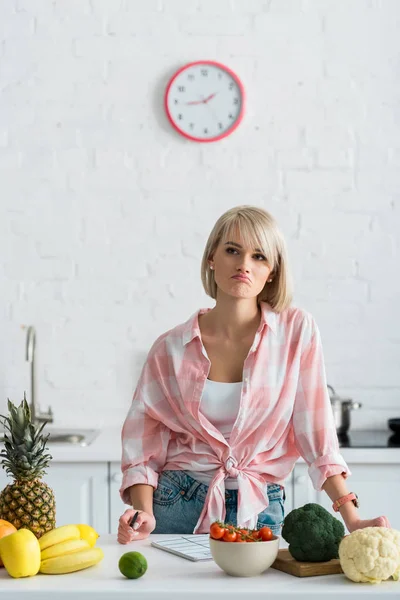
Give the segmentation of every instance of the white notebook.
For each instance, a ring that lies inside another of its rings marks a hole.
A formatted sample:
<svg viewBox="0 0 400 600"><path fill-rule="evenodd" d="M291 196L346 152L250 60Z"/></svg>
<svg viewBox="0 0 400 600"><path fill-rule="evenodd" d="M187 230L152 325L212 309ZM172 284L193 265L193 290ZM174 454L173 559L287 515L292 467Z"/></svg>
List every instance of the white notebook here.
<svg viewBox="0 0 400 600"><path fill-rule="evenodd" d="M186 535L159 541L152 541L151 545L162 550L166 551L189 560L196 561L208 560L212 559L209 543L209 534L190 534Z"/></svg>

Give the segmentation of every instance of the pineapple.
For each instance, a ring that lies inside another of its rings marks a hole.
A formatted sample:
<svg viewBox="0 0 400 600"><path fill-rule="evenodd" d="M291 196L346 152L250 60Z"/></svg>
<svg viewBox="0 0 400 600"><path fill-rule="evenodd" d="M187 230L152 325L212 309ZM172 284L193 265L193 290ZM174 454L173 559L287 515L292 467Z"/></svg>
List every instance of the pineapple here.
<svg viewBox="0 0 400 600"><path fill-rule="evenodd" d="M15 481L4 488L0 493L0 518L12 523L17 529L24 527L31 530L38 539L46 532L56 527L55 511L55 500L53 491L41 478L53 456L46 454L46 442L49 436L45 438L41 434L45 422L39 427L32 423L30 409L24 393L24 399L18 408L8 399L9 417L1 415L4 427L8 432L4 437L4 448L0 453L2 467L13 476Z"/></svg>

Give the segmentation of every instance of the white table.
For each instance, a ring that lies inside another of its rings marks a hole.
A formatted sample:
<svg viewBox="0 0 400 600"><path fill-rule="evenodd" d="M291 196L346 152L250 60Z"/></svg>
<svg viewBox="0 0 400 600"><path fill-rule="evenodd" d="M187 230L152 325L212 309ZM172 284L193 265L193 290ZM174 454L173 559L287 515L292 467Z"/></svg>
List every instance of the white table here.
<svg viewBox="0 0 400 600"><path fill-rule="evenodd" d="M71 597L75 600L118 600L119 598L145 600L205 600L220 600L224 598L263 600L272 596L281 600L308 600L313 596L316 600L322 597L340 597L340 600L356 600L361 595L371 600L378 600L384 595L400 598L400 582L389 581L378 584L357 584L347 579L343 574L335 575L300 578L272 569L257 577L243 578L227 576L213 561L193 562L149 546L152 540L176 537L171 535L151 535L148 539L121 546L114 535L100 536L97 543L104 551L105 556L102 562L95 566L75 573L62 575L49 575L39 574L33 577L17 579L9 577L4 568L0 568L0 600L44 600L48 598L60 600ZM138 580L128 580L120 574L118 567L119 558L124 553L133 550L141 551L148 561L148 571Z"/></svg>

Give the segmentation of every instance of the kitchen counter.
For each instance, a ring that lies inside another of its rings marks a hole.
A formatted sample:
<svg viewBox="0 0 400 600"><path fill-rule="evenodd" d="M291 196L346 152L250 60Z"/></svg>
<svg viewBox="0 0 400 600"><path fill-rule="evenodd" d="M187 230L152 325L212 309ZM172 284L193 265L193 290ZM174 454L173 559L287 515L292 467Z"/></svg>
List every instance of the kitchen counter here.
<svg viewBox="0 0 400 600"><path fill-rule="evenodd" d="M70 444L53 444L49 445L50 452L55 462L119 462L121 459L121 433L120 429L112 428L106 428L101 430L96 439L89 446L81 446ZM346 462L357 463L368 463L375 464L379 463L392 464L400 463L400 448L350 448L342 447L340 450ZM304 462L302 458L298 462Z"/></svg>
<svg viewBox="0 0 400 600"><path fill-rule="evenodd" d="M126 545L119 545L115 535L100 536L97 545L104 550L104 558L98 565L75 573L60 575L49 575L39 574L33 577L17 579L9 577L4 568L0 568L0 600L42 600L55 597L61 599L74 596L74 600L116 600L120 598L137 598L141 600L198 600L221 600L221 598L242 598L244 594L255 600L264 600L269 594L281 600L308 600L312 597L335 597L340 594L341 600L353 600L361 594L371 600L379 599L384 595L398 598L400 593L400 583L392 580L378 584L357 584L351 581L343 574L300 578L272 569L257 577L245 578L232 577L224 573L213 561L193 562L157 549L149 545L152 540L171 538L177 536L153 534L149 538ZM141 551L148 561L148 570L139 580L130 580L121 575L118 568L118 562L121 555L132 550ZM281 547L288 546L282 539Z"/></svg>

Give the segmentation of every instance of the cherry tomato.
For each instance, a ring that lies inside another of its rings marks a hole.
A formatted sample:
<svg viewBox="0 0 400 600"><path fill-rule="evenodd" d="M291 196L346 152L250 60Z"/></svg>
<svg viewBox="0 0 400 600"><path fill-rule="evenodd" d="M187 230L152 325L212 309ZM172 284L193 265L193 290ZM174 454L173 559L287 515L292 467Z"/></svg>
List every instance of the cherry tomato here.
<svg viewBox="0 0 400 600"><path fill-rule="evenodd" d="M222 527L216 522L215 522L211 524L210 529L210 534L211 538L216 539L221 539L224 535L226 530Z"/></svg>
<svg viewBox="0 0 400 600"><path fill-rule="evenodd" d="M235 531L230 529L226 529L223 536L223 541L228 542L235 542L237 537L237 535Z"/></svg>
<svg viewBox="0 0 400 600"><path fill-rule="evenodd" d="M246 541L246 539L242 538L242 535L238 533L235 541L237 543L245 543Z"/></svg>
<svg viewBox="0 0 400 600"><path fill-rule="evenodd" d="M248 529L240 529L239 528L238 533L245 535L248 535L249 533Z"/></svg>
<svg viewBox="0 0 400 600"><path fill-rule="evenodd" d="M263 541L267 541L271 540L273 536L273 532L272 531L269 527L265 526L259 530L259 536L262 540Z"/></svg>
<svg viewBox="0 0 400 600"><path fill-rule="evenodd" d="M259 539L260 537L260 531L262 530L251 530L253 531L249 532L251 536L255 539Z"/></svg>

